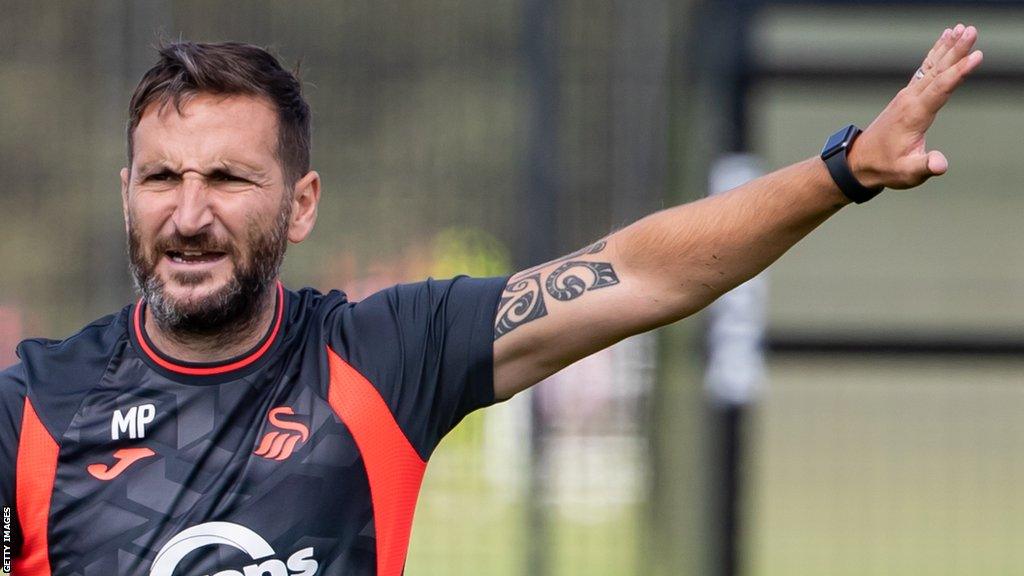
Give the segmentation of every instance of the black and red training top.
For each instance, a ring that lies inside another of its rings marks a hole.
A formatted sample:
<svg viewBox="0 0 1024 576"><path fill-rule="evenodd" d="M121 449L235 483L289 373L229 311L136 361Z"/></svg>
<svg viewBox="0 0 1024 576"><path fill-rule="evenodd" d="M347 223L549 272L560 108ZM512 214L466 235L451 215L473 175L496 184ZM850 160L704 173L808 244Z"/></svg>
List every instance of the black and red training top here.
<svg viewBox="0 0 1024 576"><path fill-rule="evenodd" d="M442 437L471 411L493 403L493 324L505 278L460 278L394 286L355 304L337 290L324 295L308 288L294 293L279 286L274 321L262 341L245 355L217 364L183 363L160 353L145 334L142 302L93 323L65 341L27 340L18 346L19 363L0 373L0 503L11 523L6 550L13 558L13 576L250 576L398 576L403 572L415 504L427 459Z"/></svg>

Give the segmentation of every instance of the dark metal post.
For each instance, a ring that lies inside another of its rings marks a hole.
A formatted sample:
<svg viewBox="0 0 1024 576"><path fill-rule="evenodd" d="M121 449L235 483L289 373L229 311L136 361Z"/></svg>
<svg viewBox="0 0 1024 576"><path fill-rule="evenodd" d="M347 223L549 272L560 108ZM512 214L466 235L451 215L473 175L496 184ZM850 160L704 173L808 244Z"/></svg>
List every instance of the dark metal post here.
<svg viewBox="0 0 1024 576"><path fill-rule="evenodd" d="M522 40L530 86L530 112L525 191L521 209L517 260L516 264L521 268L532 266L551 258L556 247L558 175L558 134L559 80L557 76L557 27L559 3L553 0L524 0ZM549 572L549 549L548 522L545 503L545 439L546 427L536 394L531 394L530 470L527 497L526 575L541 576Z"/></svg>
<svg viewBox="0 0 1024 576"><path fill-rule="evenodd" d="M723 314L713 314L705 341L708 360L706 383L708 392L707 427L708 437L707 506L709 537L708 573L714 576L737 576L740 568L741 505L743 492L741 470L743 458L743 428L747 411L745 398L731 396L715 388L744 380L744 374L721 374L715 381L716 362L730 363L728 352L716 347L728 344L713 336L717 332L728 332L730 328L714 322L744 321L743 310L728 309L728 304L720 301L720 309L727 307ZM747 95L750 76L749 53L750 24L758 3L751 0L722 0L709 4L701 29L714 30L714 34L702 35L706 41L701 59L704 64L703 75L710 84L710 91L715 102L721 103L722 108L718 116L721 152L737 154L745 153L749 144L747 114ZM721 187L724 181L736 177L724 173L713 176L712 189ZM729 167L717 167L727 172Z"/></svg>

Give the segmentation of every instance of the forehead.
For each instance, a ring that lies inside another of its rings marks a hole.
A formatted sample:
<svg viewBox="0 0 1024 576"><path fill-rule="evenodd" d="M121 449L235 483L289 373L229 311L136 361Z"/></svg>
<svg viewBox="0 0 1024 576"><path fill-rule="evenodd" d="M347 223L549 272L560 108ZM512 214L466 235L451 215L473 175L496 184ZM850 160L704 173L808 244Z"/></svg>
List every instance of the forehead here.
<svg viewBox="0 0 1024 576"><path fill-rule="evenodd" d="M145 109L134 132L134 154L136 162L162 161L174 164L204 163L229 160L258 165L276 161L277 131L277 114L271 104L263 98L241 95L228 96L200 93L182 101L179 111L171 101L164 105L159 102L152 103Z"/></svg>

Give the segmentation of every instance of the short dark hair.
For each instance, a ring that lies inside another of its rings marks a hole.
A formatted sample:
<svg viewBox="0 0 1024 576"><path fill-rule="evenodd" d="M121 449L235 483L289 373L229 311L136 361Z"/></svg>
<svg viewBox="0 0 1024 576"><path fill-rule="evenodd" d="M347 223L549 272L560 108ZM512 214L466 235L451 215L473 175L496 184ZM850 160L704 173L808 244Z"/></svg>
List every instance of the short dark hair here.
<svg viewBox="0 0 1024 576"><path fill-rule="evenodd" d="M296 75L282 68L277 59L266 50L257 46L234 42L210 43L176 42L159 46L160 59L157 64L145 73L130 99L127 129L128 161L130 166L133 158L133 133L147 107L157 101L163 106L171 102L180 113L182 104L196 94L203 93L264 97L276 108L278 120L277 153L288 188L309 171L311 142L310 109L301 92L301 84Z"/></svg>

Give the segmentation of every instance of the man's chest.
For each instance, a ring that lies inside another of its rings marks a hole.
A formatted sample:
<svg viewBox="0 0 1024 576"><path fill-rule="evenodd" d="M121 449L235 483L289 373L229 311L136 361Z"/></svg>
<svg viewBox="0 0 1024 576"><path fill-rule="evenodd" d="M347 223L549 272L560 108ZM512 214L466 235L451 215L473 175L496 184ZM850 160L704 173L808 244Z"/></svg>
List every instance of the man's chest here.
<svg viewBox="0 0 1024 576"><path fill-rule="evenodd" d="M312 383L300 380L310 375L299 372L204 386L180 385L140 371L133 386L119 385L133 373L111 374L109 386L100 386L86 397L61 440L50 512L50 550L55 574L147 574L169 576L176 574L269 574L275 576L327 574L342 566L356 574L372 566L374 546L373 513L366 470L353 437Z"/></svg>

